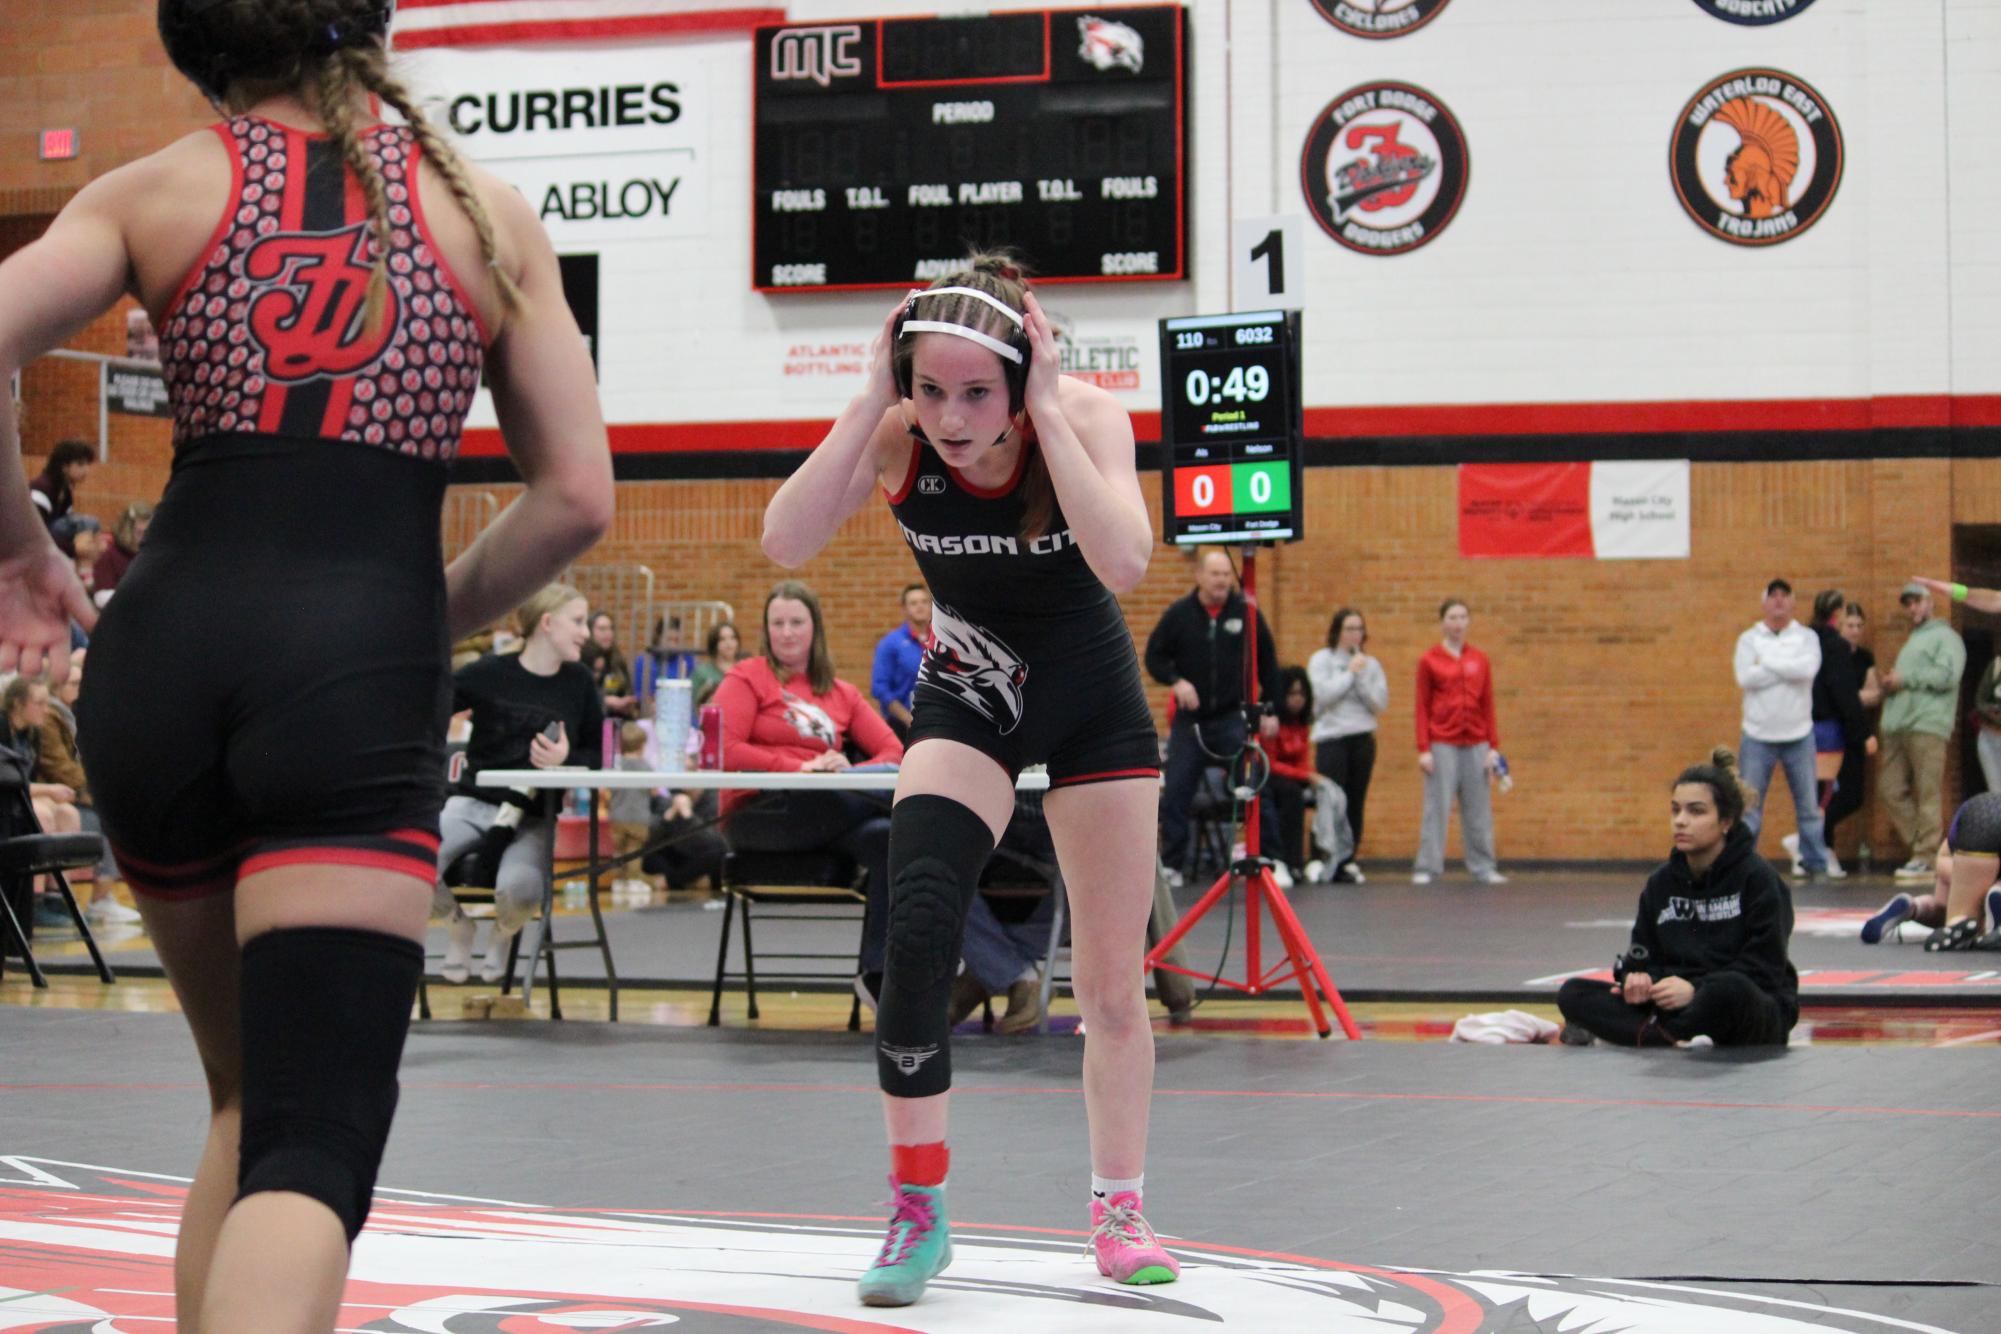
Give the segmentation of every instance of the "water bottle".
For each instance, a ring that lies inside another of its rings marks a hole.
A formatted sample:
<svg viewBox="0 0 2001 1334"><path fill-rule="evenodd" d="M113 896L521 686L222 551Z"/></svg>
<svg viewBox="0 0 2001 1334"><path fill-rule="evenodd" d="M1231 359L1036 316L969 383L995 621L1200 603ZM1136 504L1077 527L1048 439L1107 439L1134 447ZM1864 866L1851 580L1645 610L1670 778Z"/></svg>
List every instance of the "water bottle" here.
<svg viewBox="0 0 2001 1334"><path fill-rule="evenodd" d="M712 703L704 705L700 712L699 723L700 739L699 766L702 770L723 770L723 721L720 707Z"/></svg>
<svg viewBox="0 0 2001 1334"><path fill-rule="evenodd" d="M659 752L663 765L671 771L686 770L692 718L692 684L689 680L663 678L658 681L655 698L655 726Z"/></svg>
<svg viewBox="0 0 2001 1334"><path fill-rule="evenodd" d="M1509 765L1503 753L1495 752L1495 772L1498 782L1499 791L1503 793L1511 791L1513 786Z"/></svg>

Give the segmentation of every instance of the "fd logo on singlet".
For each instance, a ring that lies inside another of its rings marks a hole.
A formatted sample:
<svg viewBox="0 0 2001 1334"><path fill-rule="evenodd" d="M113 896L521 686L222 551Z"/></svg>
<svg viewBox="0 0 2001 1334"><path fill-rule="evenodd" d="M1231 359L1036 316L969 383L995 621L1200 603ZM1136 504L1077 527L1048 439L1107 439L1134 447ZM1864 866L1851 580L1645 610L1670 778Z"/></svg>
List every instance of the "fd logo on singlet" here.
<svg viewBox="0 0 2001 1334"><path fill-rule="evenodd" d="M1778 23L1802 13L1813 4L1815 0L1694 0L1698 7L1715 17L1741 26L1762 26Z"/></svg>
<svg viewBox="0 0 2001 1334"><path fill-rule="evenodd" d="M1334 26L1355 36L1372 39L1398 37L1414 31L1435 19L1446 7L1450 0L1313 0L1316 9Z"/></svg>
<svg viewBox="0 0 2001 1334"><path fill-rule="evenodd" d="M399 320L399 304L394 284L385 286L384 315L371 326L365 315L366 294L371 274L366 225L358 224L338 231L323 233L273 233L251 246L244 257L244 276L262 287L248 302L247 323L251 335L265 353L265 373L273 382L290 383L352 375L372 365L388 348Z"/></svg>
<svg viewBox="0 0 2001 1334"><path fill-rule="evenodd" d="M1301 186L1312 215L1327 234L1352 251L1379 256L1402 254L1427 244L1448 226L1463 200L1470 168L1465 135L1451 112L1432 94L1409 83L1377 82L1351 88L1327 104L1309 132L1301 160Z"/></svg>
<svg viewBox="0 0 2001 1334"><path fill-rule="evenodd" d="M948 606L934 602L931 626L932 641L920 667L920 682L953 696L995 725L1000 735L1008 735L1019 725L1023 714L1023 689L1029 672L1026 662L1000 639L982 627L967 622Z"/></svg>
<svg viewBox="0 0 2001 1334"><path fill-rule="evenodd" d="M1742 246L1767 246L1790 240L1812 226L1832 203L1843 172L1843 138L1835 116L1820 94L1798 77L1772 68L1749 68L1726 73L1697 92L1678 118L1670 142L1670 171L1678 199L1691 218L1714 237Z"/></svg>

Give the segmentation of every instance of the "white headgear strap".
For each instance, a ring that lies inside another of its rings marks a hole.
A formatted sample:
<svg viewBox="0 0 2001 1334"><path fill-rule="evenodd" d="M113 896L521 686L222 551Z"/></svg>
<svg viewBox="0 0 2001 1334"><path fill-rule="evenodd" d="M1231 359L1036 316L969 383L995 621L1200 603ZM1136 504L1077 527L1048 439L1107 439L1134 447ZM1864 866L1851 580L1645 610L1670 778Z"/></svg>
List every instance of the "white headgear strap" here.
<svg viewBox="0 0 2001 1334"><path fill-rule="evenodd" d="M941 321L907 319L902 324L902 337L914 332L933 332L949 334L973 341L1012 362L1020 364L1024 359L1020 349L960 324Z"/></svg>
<svg viewBox="0 0 2001 1334"><path fill-rule="evenodd" d="M1004 315L1018 327L1024 325L1021 313L987 292L963 285L919 290L911 300L950 295L966 295L982 302Z"/></svg>

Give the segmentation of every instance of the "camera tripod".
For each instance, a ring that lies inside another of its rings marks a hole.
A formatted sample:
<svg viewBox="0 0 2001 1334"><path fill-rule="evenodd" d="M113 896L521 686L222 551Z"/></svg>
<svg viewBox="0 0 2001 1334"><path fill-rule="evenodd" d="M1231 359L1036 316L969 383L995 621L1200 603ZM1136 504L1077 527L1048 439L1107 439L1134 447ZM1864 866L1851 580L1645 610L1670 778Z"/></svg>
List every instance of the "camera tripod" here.
<svg viewBox="0 0 2001 1334"><path fill-rule="evenodd" d="M1144 967L1211 981L1254 997L1296 978L1317 1034L1323 1039L1332 1035L1326 1012L1330 1008L1348 1040L1359 1040L1362 1036L1283 889L1274 880L1270 859L1260 855L1261 796L1253 791L1244 809L1244 855L1234 858L1217 880L1145 957ZM1244 890L1246 937L1245 977L1242 981L1209 975L1165 962L1168 954L1204 915L1237 886ZM1247 694L1247 745L1255 745L1257 680L1257 606L1255 590L1255 546L1245 546L1242 584L1246 602ZM1269 911L1286 956L1266 971L1262 958L1262 914Z"/></svg>

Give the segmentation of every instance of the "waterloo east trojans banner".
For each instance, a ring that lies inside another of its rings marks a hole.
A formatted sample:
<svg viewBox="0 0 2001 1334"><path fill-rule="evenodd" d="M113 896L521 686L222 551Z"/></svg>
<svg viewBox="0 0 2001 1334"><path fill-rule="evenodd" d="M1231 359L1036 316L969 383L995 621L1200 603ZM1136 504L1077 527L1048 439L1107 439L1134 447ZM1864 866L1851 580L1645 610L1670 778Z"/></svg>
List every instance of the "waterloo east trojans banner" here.
<svg viewBox="0 0 2001 1334"><path fill-rule="evenodd" d="M1687 460L1608 463L1462 465L1459 470L1460 555L1467 558L1523 558L1680 559L1689 556L1689 469Z"/></svg>

